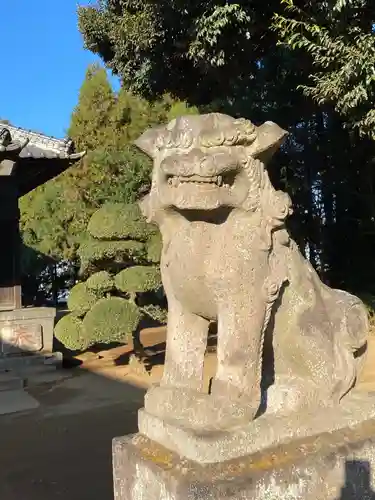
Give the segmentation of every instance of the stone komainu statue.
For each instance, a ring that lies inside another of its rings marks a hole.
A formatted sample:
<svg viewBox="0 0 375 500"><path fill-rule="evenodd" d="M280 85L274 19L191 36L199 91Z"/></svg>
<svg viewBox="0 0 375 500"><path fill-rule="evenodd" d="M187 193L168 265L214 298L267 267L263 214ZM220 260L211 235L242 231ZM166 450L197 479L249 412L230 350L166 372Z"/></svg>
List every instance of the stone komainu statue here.
<svg viewBox="0 0 375 500"><path fill-rule="evenodd" d="M203 368L209 322L213 320L218 322L217 370L209 396L199 417L201 423L227 425L254 418L260 407L262 389L266 388L267 412L282 412L306 409L339 403L355 384L366 347L368 323L366 310L359 299L343 291L331 289L323 284L312 267L303 257L285 227L285 220L291 212L291 202L287 194L275 190L271 184L265 166L284 139L286 132L270 121L259 127L244 119L235 119L223 114L180 117L167 125L146 131L135 144L154 160L151 191L141 203L144 214L159 225L163 239L161 270L169 307L166 361L161 385L150 390L145 401L146 410L163 416L172 406L177 414L182 390L189 401L184 407L195 419L199 408L193 405L202 398ZM264 356L264 349L272 356Z"/></svg>

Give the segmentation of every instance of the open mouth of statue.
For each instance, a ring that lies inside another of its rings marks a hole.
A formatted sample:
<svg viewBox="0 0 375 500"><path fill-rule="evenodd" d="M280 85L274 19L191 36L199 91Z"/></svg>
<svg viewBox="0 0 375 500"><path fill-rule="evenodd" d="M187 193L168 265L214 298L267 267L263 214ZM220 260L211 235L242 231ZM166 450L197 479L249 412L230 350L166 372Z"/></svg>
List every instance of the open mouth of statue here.
<svg viewBox="0 0 375 500"><path fill-rule="evenodd" d="M178 187L186 185L194 185L198 187L208 188L209 187L218 187L229 188L233 186L235 179L235 174L231 173L228 173L223 175L207 176L192 175L190 176L167 176L167 182L170 187Z"/></svg>

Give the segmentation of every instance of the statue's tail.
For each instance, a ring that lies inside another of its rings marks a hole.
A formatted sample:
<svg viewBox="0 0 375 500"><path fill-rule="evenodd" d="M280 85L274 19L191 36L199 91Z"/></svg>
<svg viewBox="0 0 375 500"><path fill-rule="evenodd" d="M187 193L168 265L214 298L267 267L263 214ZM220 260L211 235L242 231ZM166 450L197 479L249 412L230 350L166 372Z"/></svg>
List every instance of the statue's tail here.
<svg viewBox="0 0 375 500"><path fill-rule="evenodd" d="M340 400L351 390L358 380L366 359L367 343L369 328L369 324L367 311L364 305L360 299L346 292L339 290L335 290L336 297L334 312L336 318L333 318L333 322L338 325L337 335L335 341L336 359L338 375L340 381L335 391L335 396Z"/></svg>

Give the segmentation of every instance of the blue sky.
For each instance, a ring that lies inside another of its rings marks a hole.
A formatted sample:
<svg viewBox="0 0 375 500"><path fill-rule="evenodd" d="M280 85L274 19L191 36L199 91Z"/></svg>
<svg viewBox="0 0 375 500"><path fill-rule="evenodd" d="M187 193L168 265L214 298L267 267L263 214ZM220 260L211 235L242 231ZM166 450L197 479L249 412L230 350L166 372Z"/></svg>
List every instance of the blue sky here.
<svg viewBox="0 0 375 500"><path fill-rule="evenodd" d="M34 130L58 137L63 137L68 126L71 112L77 102L79 89L83 81L87 67L91 63L99 60L92 54L84 50L81 36L77 29L76 0L0 0L1 7L0 30L2 42L0 80L0 118L9 120L14 125Z"/></svg>

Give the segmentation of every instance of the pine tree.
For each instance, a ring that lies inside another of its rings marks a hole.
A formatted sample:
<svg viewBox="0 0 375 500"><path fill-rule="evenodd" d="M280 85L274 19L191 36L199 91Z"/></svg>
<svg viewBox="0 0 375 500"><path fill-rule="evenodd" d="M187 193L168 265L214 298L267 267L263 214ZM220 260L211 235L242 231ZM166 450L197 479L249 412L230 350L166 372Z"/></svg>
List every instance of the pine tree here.
<svg viewBox="0 0 375 500"><path fill-rule="evenodd" d="M74 286L70 292L68 303L70 313L58 322L55 333L60 342L73 351L86 349L97 344L109 344L115 342L126 342L133 338L135 348L141 349L139 334L142 320L155 321L159 324L166 321L165 300L160 299L161 281L159 264L161 249L161 239L157 227L147 223L143 217L137 204L104 204L91 218L87 228L86 238L79 250L81 265L81 282Z"/></svg>
<svg viewBox="0 0 375 500"><path fill-rule="evenodd" d="M109 82L105 69L97 65L91 65L87 70L85 79L80 91L78 104L72 114L70 126L68 130L68 135L73 139L77 149L92 151L109 143L113 134L111 131L111 117L114 111L116 104L116 97Z"/></svg>

